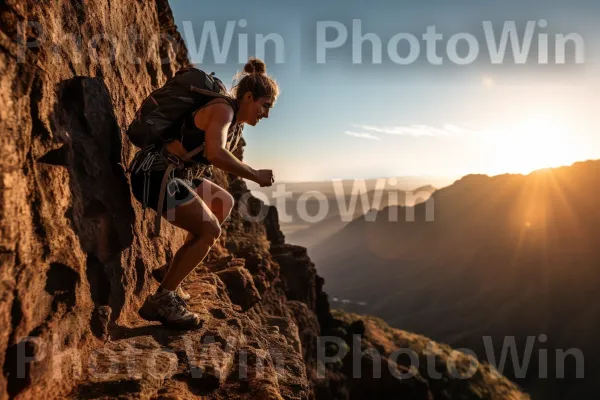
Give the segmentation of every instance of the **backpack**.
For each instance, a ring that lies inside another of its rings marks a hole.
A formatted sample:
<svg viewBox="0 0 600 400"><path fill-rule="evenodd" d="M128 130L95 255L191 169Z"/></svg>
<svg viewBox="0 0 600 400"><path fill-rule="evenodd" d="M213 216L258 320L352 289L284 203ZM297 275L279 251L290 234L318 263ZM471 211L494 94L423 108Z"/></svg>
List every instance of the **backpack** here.
<svg viewBox="0 0 600 400"><path fill-rule="evenodd" d="M180 70L161 87L153 91L143 102L126 132L131 143L140 148L145 149L173 136L173 132L178 133L186 117L190 112L215 98L222 98L227 100L237 113L237 104L227 93L226 89L221 80L214 76L214 72L209 74L197 68L187 67Z"/></svg>

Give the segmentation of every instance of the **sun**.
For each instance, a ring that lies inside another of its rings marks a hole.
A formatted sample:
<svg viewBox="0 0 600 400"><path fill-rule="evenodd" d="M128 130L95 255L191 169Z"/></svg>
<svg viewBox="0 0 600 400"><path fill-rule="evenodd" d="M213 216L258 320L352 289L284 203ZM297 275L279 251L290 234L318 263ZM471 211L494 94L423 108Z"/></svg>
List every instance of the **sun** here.
<svg viewBox="0 0 600 400"><path fill-rule="evenodd" d="M568 125L557 116L547 115L535 115L514 124L495 129L489 133L489 143L492 147L491 151L493 155L490 165L491 172L495 174L504 173L518 173L527 174L535 170L568 165L576 161L574 154L573 144L569 137Z"/></svg>

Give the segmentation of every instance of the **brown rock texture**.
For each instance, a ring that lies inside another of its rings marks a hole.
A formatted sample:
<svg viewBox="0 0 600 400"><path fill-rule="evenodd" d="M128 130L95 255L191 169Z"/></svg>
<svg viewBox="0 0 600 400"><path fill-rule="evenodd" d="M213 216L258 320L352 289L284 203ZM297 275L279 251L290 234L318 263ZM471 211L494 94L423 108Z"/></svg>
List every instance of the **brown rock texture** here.
<svg viewBox="0 0 600 400"><path fill-rule="evenodd" d="M205 261L183 284L192 297L188 304L205 317L201 329L183 332L173 331L142 320L136 313L146 296L157 288L150 272L168 262L184 241L184 233L165 223L160 237L153 237L154 211L144 213L131 194L124 166L132 159L134 150L123 134L143 98L189 61L166 0L142 1L107 0L89 1L6 1L0 2L0 366L0 399L80 398L207 399L261 399L362 398L350 382L347 360L325 365L321 377L317 372L317 351L319 335L339 335L344 323L331 315L322 280L303 248L286 244L279 227L276 211L250 195L243 181L216 171L212 180L229 190L238 202L219 240ZM389 386L416 399L431 399L433 389L424 379L391 382ZM243 213L257 215L265 209L267 219L252 222Z"/></svg>
<svg viewBox="0 0 600 400"><path fill-rule="evenodd" d="M348 379L346 383L352 398L393 398L426 399L480 399L525 400L530 398L488 364L480 362L474 357L455 350L444 344L437 343L424 336L392 328L379 318L334 310L336 330L338 335L350 348L338 367L347 376L361 376L361 379ZM356 342L355 335L360 335L360 340ZM355 354L362 355L359 362ZM404 380L403 375L410 378Z"/></svg>

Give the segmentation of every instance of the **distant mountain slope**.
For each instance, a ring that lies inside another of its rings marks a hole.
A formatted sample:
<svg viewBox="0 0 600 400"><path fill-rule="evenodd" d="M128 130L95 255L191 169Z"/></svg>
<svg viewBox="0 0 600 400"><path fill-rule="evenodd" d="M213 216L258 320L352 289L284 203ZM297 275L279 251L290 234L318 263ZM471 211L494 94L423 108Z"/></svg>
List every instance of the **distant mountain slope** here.
<svg viewBox="0 0 600 400"><path fill-rule="evenodd" d="M359 312L377 315L396 327L421 333L456 347L467 347L483 353L482 335L491 335L500 348L505 336L525 337L547 335L547 343L537 344L550 350L580 348L586 357L586 378L597 366L599 347L596 343L600 332L597 316L600 312L596 293L600 284L600 210L597 203L600 196L600 161L588 161L561 168L537 171L529 175L504 175L498 176L470 175L434 193L430 202L411 208L400 207L395 210L400 217L398 223L387 220L390 209L380 210L374 222L357 219L327 240L311 249L310 254L327 282L325 288L331 295L367 304ZM536 388L547 398L576 398L581 382L572 380L535 382ZM529 368L527 382L533 386L537 368ZM413 211L414 221L406 221Z"/></svg>
<svg viewBox="0 0 600 400"><path fill-rule="evenodd" d="M295 204L291 199L288 210L295 206L307 210L307 214L311 216L317 216L321 207L327 207L327 213L324 219L302 218L298 213L292 216L294 221L289 224L282 224L282 229L288 241L309 248L323 241L342 229L353 220L389 207L396 207L406 205L413 205L427 200L436 189L429 184L410 191L372 190L366 193L367 202L363 207L360 196L356 195L353 200L350 194L343 198L328 198L326 204L320 204L317 200L313 199L301 204Z"/></svg>

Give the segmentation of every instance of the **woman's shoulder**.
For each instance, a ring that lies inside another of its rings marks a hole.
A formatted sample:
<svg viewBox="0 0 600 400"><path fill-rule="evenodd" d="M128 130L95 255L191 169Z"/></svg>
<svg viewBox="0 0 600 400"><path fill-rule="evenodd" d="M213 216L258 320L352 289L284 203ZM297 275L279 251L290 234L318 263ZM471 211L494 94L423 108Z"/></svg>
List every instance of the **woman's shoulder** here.
<svg viewBox="0 0 600 400"><path fill-rule="evenodd" d="M211 100L196 109L197 112L205 108L207 112L218 113L233 113L235 110L235 99L228 99L219 97Z"/></svg>
<svg viewBox="0 0 600 400"><path fill-rule="evenodd" d="M202 129L205 124L212 120L222 121L223 123L232 122L235 114L235 112L233 104L227 100L222 98L217 98L210 101L193 112L195 125L199 128Z"/></svg>

